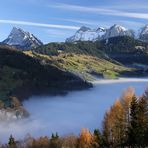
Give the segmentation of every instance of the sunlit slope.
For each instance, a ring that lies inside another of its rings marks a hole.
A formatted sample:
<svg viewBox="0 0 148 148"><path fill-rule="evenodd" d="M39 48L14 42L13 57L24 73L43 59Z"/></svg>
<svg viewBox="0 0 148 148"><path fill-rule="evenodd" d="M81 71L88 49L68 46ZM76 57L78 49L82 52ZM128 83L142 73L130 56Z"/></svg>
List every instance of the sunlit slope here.
<svg viewBox="0 0 148 148"><path fill-rule="evenodd" d="M71 53L61 53L56 56L50 56L42 54L39 54L35 52L29 51L28 51L24 53L33 57L39 58L42 62L53 65L63 70L65 70L74 73L87 80L92 80L96 78L97 77L111 78L115 78L120 75L120 73L124 72L125 71L132 71L132 69L124 67L123 65L113 63L103 58L96 57L88 55Z"/></svg>

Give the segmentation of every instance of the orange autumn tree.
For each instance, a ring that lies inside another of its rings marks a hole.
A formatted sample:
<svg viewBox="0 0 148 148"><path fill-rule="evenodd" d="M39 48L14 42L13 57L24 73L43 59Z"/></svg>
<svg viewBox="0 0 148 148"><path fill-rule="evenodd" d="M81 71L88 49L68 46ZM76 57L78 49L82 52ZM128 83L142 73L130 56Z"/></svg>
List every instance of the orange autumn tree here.
<svg viewBox="0 0 148 148"><path fill-rule="evenodd" d="M120 101L118 99L111 108L106 114L104 120L104 135L106 139L106 144L109 145L115 144L116 145L120 145L118 144L122 143L122 139L124 138L122 138L124 131L124 120L123 111L124 113L123 107Z"/></svg>
<svg viewBox="0 0 148 148"><path fill-rule="evenodd" d="M128 127L130 114L130 106L132 99L135 95L135 93L134 89L130 87L126 90L124 92L120 98L121 99L116 100L113 106L107 112L105 115L103 123L103 131L104 145L109 146L113 145L111 146L115 147L124 145L126 141L126 132Z"/></svg>
<svg viewBox="0 0 148 148"><path fill-rule="evenodd" d="M84 127L81 131L79 139L79 145L78 143L79 147L80 148L91 148L91 146L93 141L93 137L89 130L85 128Z"/></svg>
<svg viewBox="0 0 148 148"><path fill-rule="evenodd" d="M37 147L42 148L49 148L49 139L46 135L45 137L40 137L40 138L35 140L34 138L34 140L31 147L36 148L36 147L39 148Z"/></svg>

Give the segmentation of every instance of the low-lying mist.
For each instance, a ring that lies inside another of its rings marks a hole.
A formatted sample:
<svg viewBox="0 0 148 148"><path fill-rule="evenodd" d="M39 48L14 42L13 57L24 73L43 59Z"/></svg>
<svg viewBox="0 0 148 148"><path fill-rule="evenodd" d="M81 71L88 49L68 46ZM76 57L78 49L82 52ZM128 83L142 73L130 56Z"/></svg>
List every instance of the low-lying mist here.
<svg viewBox="0 0 148 148"><path fill-rule="evenodd" d="M51 132L52 133L58 132L59 135L64 135L73 133L75 134L79 134L81 128L85 127L91 129L89 130L93 130L96 128L101 128L103 117L106 110L113 104L116 99L120 97L123 91L127 88L131 86L135 88L137 95L141 95L144 91L148 85L148 79L121 79L117 80L102 80L95 83L93 88L89 90L83 91L71 92L67 94L69 95L63 96L34 96L23 102L24 106L30 113L30 118L19 121L10 123L4 122L0 122L0 142L7 142L11 133L17 140L24 138L29 132L33 137L46 136L51 136Z"/></svg>

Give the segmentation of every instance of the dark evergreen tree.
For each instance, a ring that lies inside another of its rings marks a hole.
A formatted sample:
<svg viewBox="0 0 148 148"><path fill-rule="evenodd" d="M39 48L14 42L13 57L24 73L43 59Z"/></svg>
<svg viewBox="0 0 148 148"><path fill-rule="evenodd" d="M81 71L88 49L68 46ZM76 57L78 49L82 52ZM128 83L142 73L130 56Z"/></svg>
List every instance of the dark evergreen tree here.
<svg viewBox="0 0 148 148"><path fill-rule="evenodd" d="M138 116L139 132L138 138L139 140L139 145L143 147L146 146L148 146L148 97L147 99L146 95L144 95L140 98L139 103L139 111Z"/></svg>
<svg viewBox="0 0 148 148"><path fill-rule="evenodd" d="M97 129L95 129L93 135L94 140L93 145L94 148L101 148L103 146L102 137L102 136L99 130Z"/></svg>
<svg viewBox="0 0 148 148"><path fill-rule="evenodd" d="M57 148L58 142L58 137L59 139L58 133L54 134L55 133L52 133L50 141L50 147L55 148Z"/></svg>
<svg viewBox="0 0 148 148"><path fill-rule="evenodd" d="M128 145L129 145L133 148L137 146L138 144L138 142L139 138L138 140L139 131L138 116L138 104L136 96L133 96L130 109L130 121L128 131Z"/></svg>
<svg viewBox="0 0 148 148"><path fill-rule="evenodd" d="M10 135L9 142L8 143L10 148L16 148L16 144L15 140L12 135Z"/></svg>

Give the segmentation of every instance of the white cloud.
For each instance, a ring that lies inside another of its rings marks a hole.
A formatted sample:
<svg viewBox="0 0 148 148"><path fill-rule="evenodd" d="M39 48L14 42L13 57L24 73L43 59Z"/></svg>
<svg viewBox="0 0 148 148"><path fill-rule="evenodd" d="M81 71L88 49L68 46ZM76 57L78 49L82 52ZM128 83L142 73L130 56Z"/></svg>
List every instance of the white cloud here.
<svg viewBox="0 0 148 148"><path fill-rule="evenodd" d="M50 5L49 7L61 9L72 11L85 12L89 13L93 13L105 15L115 16L126 17L134 18L143 19L148 19L148 13L131 12L123 11L115 9L104 8L96 7L89 7L76 5L66 4L60 3L58 3L54 5Z"/></svg>
<svg viewBox="0 0 148 148"><path fill-rule="evenodd" d="M53 24L38 23L33 22L23 21L9 20L0 20L0 23L9 24L17 24L21 25L34 26L39 27L54 28L63 29L76 30L80 28L76 26L61 25Z"/></svg>

